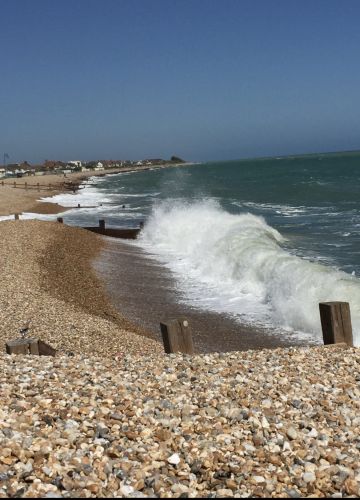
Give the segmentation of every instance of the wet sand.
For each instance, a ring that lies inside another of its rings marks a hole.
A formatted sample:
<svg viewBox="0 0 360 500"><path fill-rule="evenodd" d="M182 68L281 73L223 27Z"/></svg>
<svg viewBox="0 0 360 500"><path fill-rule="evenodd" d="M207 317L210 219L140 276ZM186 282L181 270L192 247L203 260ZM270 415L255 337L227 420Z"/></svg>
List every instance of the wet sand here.
<svg viewBox="0 0 360 500"><path fill-rule="evenodd" d="M138 325L151 333L156 340L161 340L159 323L168 319L186 317L191 325L196 352L200 353L238 351L256 349L309 345L309 341L291 338L264 330L243 325L236 321L229 315L200 310L181 303L182 295L176 288L174 279L171 272L148 254L141 249L137 247L119 240L105 238L107 243L94 263L95 269L104 282L110 297L115 307L133 323Z"/></svg>

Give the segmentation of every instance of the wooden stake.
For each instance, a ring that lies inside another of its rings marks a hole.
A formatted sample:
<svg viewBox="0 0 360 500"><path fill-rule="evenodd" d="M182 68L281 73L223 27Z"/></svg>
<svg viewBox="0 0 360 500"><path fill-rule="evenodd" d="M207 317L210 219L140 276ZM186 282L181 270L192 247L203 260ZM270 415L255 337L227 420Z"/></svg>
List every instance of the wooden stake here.
<svg viewBox="0 0 360 500"><path fill-rule="evenodd" d="M325 303L320 303L319 305L323 337L324 344L326 345L330 344L345 343L349 346L353 346L353 340L351 320L350 309L349 303L345 302L327 302Z"/></svg>
<svg viewBox="0 0 360 500"><path fill-rule="evenodd" d="M30 354L35 355L39 355L38 344L38 339L18 339L16 340L6 342L6 352L9 354L23 354L25 355Z"/></svg>
<svg viewBox="0 0 360 500"><path fill-rule="evenodd" d="M105 229L105 220L99 220L99 228L101 229Z"/></svg>
<svg viewBox="0 0 360 500"><path fill-rule="evenodd" d="M19 220L19 215L20 214L16 213L14 215L15 220Z"/></svg>
<svg viewBox="0 0 360 500"><path fill-rule="evenodd" d="M37 355L56 356L56 350L47 344L37 339L15 339L17 340L8 341L6 344L6 351L8 354Z"/></svg>
<svg viewBox="0 0 360 500"><path fill-rule="evenodd" d="M58 217L57 220L57 222L62 223L63 223L63 218L62 217Z"/></svg>
<svg viewBox="0 0 360 500"><path fill-rule="evenodd" d="M194 350L191 331L189 324L187 320L183 318L179 319L168 320L166 323L160 323L160 325L164 346L165 352L168 354L178 352L189 354L194 354Z"/></svg>

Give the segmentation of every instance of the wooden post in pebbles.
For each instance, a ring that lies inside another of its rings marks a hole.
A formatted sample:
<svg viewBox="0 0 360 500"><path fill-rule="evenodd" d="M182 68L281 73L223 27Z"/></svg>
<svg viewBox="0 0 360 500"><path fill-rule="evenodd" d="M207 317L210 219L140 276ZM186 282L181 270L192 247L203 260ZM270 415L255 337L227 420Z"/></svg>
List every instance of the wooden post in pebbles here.
<svg viewBox="0 0 360 500"><path fill-rule="evenodd" d="M15 220L19 220L19 215L20 214L16 213L14 215Z"/></svg>
<svg viewBox="0 0 360 500"><path fill-rule="evenodd" d="M164 323L160 323L160 325L165 352L168 354L178 352L189 354L194 354L194 350L191 331L189 324L187 320L182 318L183 319L177 319L169 320Z"/></svg>
<svg viewBox="0 0 360 500"><path fill-rule="evenodd" d="M103 220L99 220L99 228L105 230L105 220L101 219Z"/></svg>
<svg viewBox="0 0 360 500"><path fill-rule="evenodd" d="M16 188L16 181L14 181L14 188Z"/></svg>
<svg viewBox="0 0 360 500"><path fill-rule="evenodd" d="M40 355L55 356L56 350L47 344L38 339L27 339L18 339L6 342L6 350L7 354Z"/></svg>
<svg viewBox="0 0 360 500"><path fill-rule="evenodd" d="M37 185L37 191L40 191L40 186L38 182Z"/></svg>
<svg viewBox="0 0 360 500"><path fill-rule="evenodd" d="M349 303L345 302L326 302L319 304L320 313L324 344L326 345L330 344L345 343L349 346L353 346L353 340L351 320L350 309Z"/></svg>
<svg viewBox="0 0 360 500"><path fill-rule="evenodd" d="M63 223L63 218L62 217L58 217L57 220L57 222L62 223Z"/></svg>
<svg viewBox="0 0 360 500"><path fill-rule="evenodd" d="M80 208L81 208L81 206L79 202L77 207Z"/></svg>
<svg viewBox="0 0 360 500"><path fill-rule="evenodd" d="M25 182L25 190L27 190L28 189L27 182Z"/></svg>
<svg viewBox="0 0 360 500"><path fill-rule="evenodd" d="M15 340L6 342L6 352L9 354L28 354L37 355L39 354L38 345L38 340L34 339L19 339Z"/></svg>

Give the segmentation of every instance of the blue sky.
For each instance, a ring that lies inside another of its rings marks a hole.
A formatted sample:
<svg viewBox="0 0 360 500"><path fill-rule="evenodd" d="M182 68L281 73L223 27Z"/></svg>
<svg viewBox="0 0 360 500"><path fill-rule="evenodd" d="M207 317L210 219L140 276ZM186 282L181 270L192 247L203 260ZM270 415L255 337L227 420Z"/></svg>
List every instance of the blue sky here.
<svg viewBox="0 0 360 500"><path fill-rule="evenodd" d="M190 160L211 160L335 150L360 149L360 0L60 0L0 0L0 162L5 151L10 155L10 161L42 162L46 159L101 159L157 157L169 158L173 153Z"/></svg>

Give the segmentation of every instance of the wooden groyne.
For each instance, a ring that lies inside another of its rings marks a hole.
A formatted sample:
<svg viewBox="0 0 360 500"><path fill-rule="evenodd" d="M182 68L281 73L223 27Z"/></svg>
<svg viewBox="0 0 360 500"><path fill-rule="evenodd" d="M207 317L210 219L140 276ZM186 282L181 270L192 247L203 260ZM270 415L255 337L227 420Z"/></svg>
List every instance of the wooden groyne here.
<svg viewBox="0 0 360 500"><path fill-rule="evenodd" d="M82 228L100 235L116 238L127 239L136 239L141 230L143 226L143 222L139 224L141 225L137 228L116 228L112 227L108 228L106 226L105 220L101 219L98 226L92 226L82 227ZM58 216L57 220L59 223L63 223L63 218Z"/></svg>
<svg viewBox="0 0 360 500"><path fill-rule="evenodd" d="M84 188L80 186L84 182L65 182L53 184L51 183L45 184L35 183L37 184L20 183L15 181L13 182L7 182L1 181L0 186L8 186L12 187L16 189L20 189L29 190L34 189L38 191L61 190L69 190L75 192L79 190Z"/></svg>
<svg viewBox="0 0 360 500"><path fill-rule="evenodd" d="M136 239L140 231L140 228L112 228L90 227L83 227L83 229L105 236L116 238L127 239Z"/></svg>

